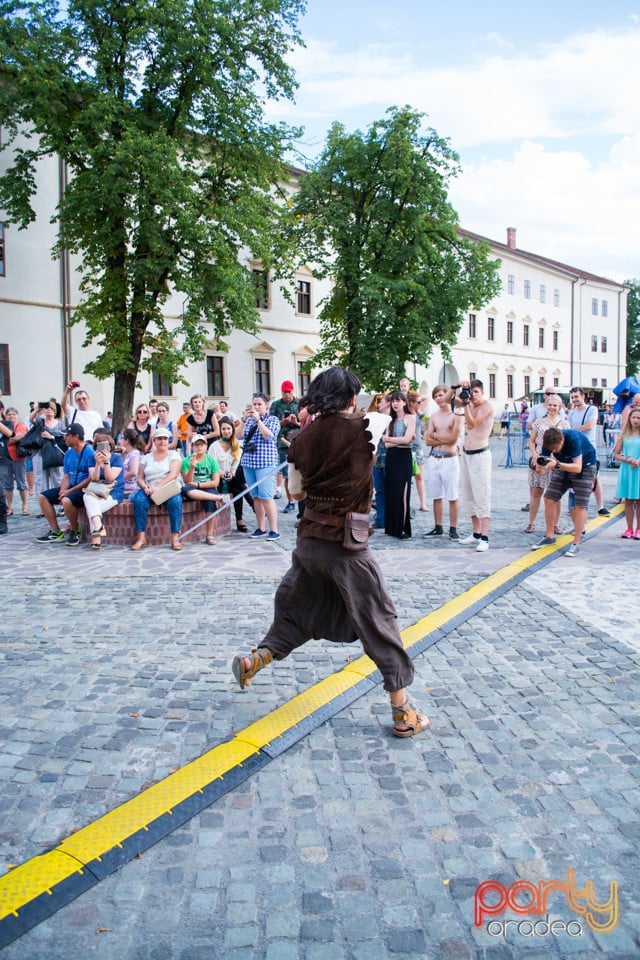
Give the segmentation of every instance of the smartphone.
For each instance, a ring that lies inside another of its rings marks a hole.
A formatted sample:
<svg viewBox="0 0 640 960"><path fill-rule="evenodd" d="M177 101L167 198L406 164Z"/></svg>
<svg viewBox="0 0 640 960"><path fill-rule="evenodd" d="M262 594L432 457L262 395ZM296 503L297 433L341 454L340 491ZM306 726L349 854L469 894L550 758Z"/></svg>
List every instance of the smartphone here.
<svg viewBox="0 0 640 960"><path fill-rule="evenodd" d="M108 441L101 441L96 444L95 451L96 453L100 452L110 454L111 450L110 445Z"/></svg>

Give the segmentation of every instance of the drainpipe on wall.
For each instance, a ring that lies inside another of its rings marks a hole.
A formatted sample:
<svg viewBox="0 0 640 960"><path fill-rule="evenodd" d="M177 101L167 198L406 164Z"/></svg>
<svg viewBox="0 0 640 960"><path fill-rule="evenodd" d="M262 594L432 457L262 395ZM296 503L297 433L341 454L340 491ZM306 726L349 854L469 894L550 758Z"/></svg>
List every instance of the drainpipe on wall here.
<svg viewBox="0 0 640 960"><path fill-rule="evenodd" d="M60 261L60 290L61 312L61 332L63 363L63 375L64 379L63 390L72 377L72 352L70 327L69 323L71 310L70 299L70 259L68 249L63 245L61 250ZM67 183L67 168L64 160L59 157L59 203L61 207ZM61 221L60 229L63 229Z"/></svg>

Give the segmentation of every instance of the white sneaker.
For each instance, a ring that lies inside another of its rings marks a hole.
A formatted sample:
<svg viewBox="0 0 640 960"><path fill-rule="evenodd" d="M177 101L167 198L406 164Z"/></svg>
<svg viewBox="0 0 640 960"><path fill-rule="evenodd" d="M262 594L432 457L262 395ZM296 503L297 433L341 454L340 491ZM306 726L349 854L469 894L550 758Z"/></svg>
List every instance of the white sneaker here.
<svg viewBox="0 0 640 960"><path fill-rule="evenodd" d="M478 544L478 539L472 534L468 536L457 541L461 544Z"/></svg>
<svg viewBox="0 0 640 960"><path fill-rule="evenodd" d="M481 539L478 543L476 547L476 552L485 552L489 550L489 544L487 540L483 540Z"/></svg>

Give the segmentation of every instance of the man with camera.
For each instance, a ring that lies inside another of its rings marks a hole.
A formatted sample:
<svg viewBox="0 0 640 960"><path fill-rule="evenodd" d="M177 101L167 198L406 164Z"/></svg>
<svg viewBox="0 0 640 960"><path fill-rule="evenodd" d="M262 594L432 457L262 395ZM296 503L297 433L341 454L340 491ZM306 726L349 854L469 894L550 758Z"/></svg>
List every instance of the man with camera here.
<svg viewBox="0 0 640 960"><path fill-rule="evenodd" d="M551 476L544 495L546 533L540 542L532 546L533 551L555 543L554 527L557 515L556 505L566 491L572 488L575 496L575 504L573 512L574 530L574 539L565 556L574 557L579 556L581 535L586 523L588 502L595 482L597 471L597 457L595 448L583 433L573 429L563 430L553 427L546 430L543 436L542 455L537 458L536 469L541 472L550 472Z"/></svg>
<svg viewBox="0 0 640 960"><path fill-rule="evenodd" d="M483 383L478 378L453 384L446 397L455 415L463 417L466 430L460 467L460 476L463 499L472 521L472 534L458 542L465 544L476 544L476 552L486 552L489 548L489 534L491 503L491 476L492 460L489 441L493 428L494 409L491 403L484 398Z"/></svg>

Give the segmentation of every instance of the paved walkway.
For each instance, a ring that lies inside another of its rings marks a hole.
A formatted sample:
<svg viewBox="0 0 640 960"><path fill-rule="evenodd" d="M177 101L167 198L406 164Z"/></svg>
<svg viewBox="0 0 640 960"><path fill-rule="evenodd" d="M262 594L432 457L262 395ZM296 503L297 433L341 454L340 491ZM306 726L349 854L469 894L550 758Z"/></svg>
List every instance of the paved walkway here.
<svg viewBox="0 0 640 960"><path fill-rule="evenodd" d="M449 633L416 659L415 699L429 708L433 731L411 742L391 738L385 693L376 687L142 855L4 949L7 960L56 960L70 955L125 960L210 960L221 957L278 960L425 958L595 957L629 960L640 956L637 576L640 543L620 541L621 521L596 521L579 559L555 559ZM87 548L34 544L42 520L10 517L11 535L0 538L0 658L0 867L23 863L190 761L339 668L355 653L351 647L315 642L256 678L250 692L240 695L230 682L229 665L235 650L257 641L270 622L273 592L290 559L295 517L283 516L283 539L277 544L253 543L234 533L214 548L188 544L180 554L154 547L137 555L111 545L96 556ZM402 629L527 552L532 538L525 534L526 471L499 467L500 441L494 441L495 516L489 553L419 537L432 526L432 514L416 514L414 540L401 543L379 535L372 541L397 605ZM619 919L611 933L599 934L557 894L549 901L549 917L575 926L551 935L501 923L520 918L512 912L474 927L474 890L484 880L565 881L570 868L579 887L589 879L602 902L613 879L619 886ZM610 504L616 472L603 471Z"/></svg>

